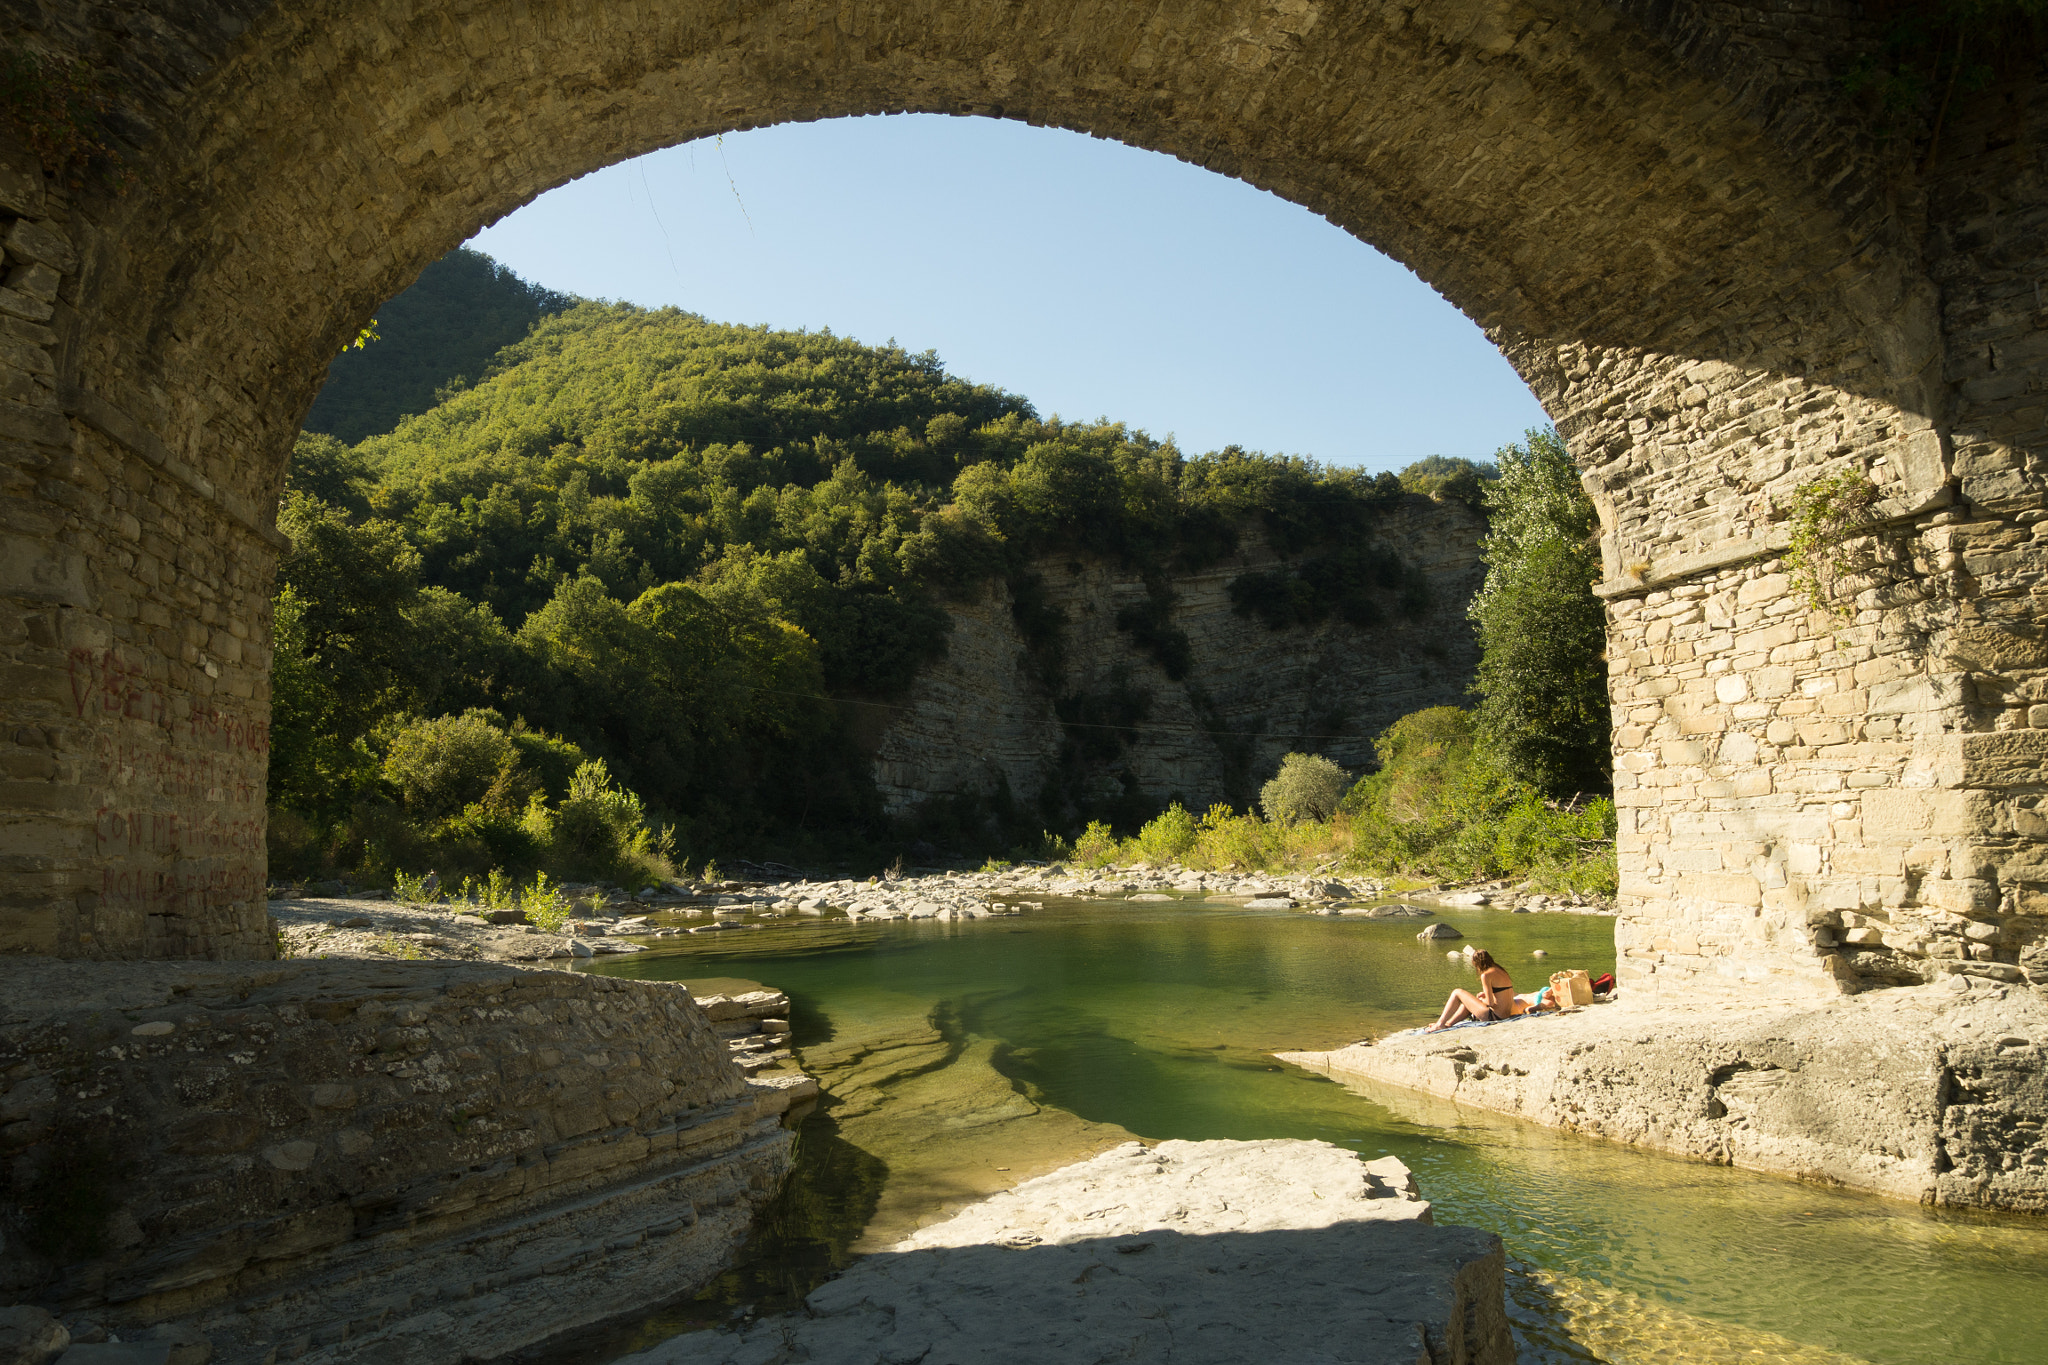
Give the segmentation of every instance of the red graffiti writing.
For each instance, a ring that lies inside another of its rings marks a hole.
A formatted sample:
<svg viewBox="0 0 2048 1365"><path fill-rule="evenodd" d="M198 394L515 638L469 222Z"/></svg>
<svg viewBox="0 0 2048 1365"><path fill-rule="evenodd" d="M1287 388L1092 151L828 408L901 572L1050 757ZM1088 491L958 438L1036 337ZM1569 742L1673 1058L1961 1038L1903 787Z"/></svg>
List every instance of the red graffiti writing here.
<svg viewBox="0 0 2048 1365"><path fill-rule="evenodd" d="M77 648L69 651L70 687L78 716L115 717L141 721L203 748L266 755L270 747L268 721L219 709L191 697L173 697L163 682L148 677L138 665L122 658L118 650Z"/></svg>
<svg viewBox="0 0 2048 1365"><path fill-rule="evenodd" d="M140 854L218 856L259 853L264 850L264 823L260 818L224 819L217 816L188 817L178 812L123 812L102 807L96 818L97 851L106 857Z"/></svg>
<svg viewBox="0 0 2048 1365"><path fill-rule="evenodd" d="M169 869L108 869L102 873L101 903L114 907L190 911L229 901L260 898L263 889L254 867L184 867Z"/></svg>
<svg viewBox="0 0 2048 1365"><path fill-rule="evenodd" d="M112 732L103 732L95 738L95 752L109 785L126 788L140 787L176 800L244 805L258 804L264 799L264 770L261 758L239 753L219 753L173 748L162 738L140 741Z"/></svg>

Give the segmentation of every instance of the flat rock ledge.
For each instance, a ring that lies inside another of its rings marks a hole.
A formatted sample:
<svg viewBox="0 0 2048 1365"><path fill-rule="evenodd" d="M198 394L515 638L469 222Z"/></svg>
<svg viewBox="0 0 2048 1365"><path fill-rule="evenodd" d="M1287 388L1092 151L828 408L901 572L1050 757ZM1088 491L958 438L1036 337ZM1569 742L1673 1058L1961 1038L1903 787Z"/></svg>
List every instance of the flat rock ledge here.
<svg viewBox="0 0 2048 1365"><path fill-rule="evenodd" d="M1715 1162L1936 1205L2048 1213L2048 1004L2026 989L1957 976L1942 986L1893 989L1812 1005L1637 1008L1618 1002L1560 1016L1428 1035L1403 1034L1330 1052L1277 1053L1278 1059L1340 1079L1382 1083L1576 1132Z"/></svg>
<svg viewBox="0 0 2048 1365"><path fill-rule="evenodd" d="M75 1354L145 1363L151 1344L176 1339L189 1365L448 1365L496 1359L693 1290L723 1270L790 1168L792 1139L781 1118L817 1086L798 1072L750 1077L736 1054L784 998L771 992L720 1000L715 1017L679 985L468 961L82 962L0 958L0 1156L29 1216L0 1241L0 1303L19 1301L57 1316ZM70 1217L68 1251L21 1235L41 1206Z"/></svg>
<svg viewBox="0 0 2048 1365"><path fill-rule="evenodd" d="M742 1331L686 1333L619 1365L775 1365L792 1362L944 1364L1110 1360L1201 1365L1259 1361L1373 1365L1506 1365L1515 1358L1504 1303L1504 1252L1499 1238L1482 1230L1435 1226L1405 1166L1391 1157L1368 1163L1342 1148L1313 1140L1128 1143L990 1198L856 1265L809 1296L805 1313L766 1319Z"/></svg>

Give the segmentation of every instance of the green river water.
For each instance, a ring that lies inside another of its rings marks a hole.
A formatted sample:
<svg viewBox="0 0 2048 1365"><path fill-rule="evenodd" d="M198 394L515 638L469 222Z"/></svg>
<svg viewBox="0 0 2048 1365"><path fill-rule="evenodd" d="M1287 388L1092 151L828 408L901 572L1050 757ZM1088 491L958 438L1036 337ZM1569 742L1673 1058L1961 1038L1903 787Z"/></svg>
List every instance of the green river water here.
<svg viewBox="0 0 2048 1365"><path fill-rule="evenodd" d="M587 1345L580 1359L597 1361L693 1326L792 1307L830 1271L967 1201L1127 1139L1316 1138L1408 1163L1440 1220L1494 1230L1506 1241L1520 1360L1643 1362L2037 1362L2048 1358L2048 1220L1949 1213L1641 1152L1451 1106L1389 1087L1350 1087L1273 1063L1274 1050L1320 1050L1428 1021L1470 970L1414 938L1415 924L1177 903L1055 902L1022 916L952 923L774 919L758 930L696 935L592 968L621 976L688 981L701 992L759 981L790 993L795 1046L831 1098L800 1127L798 1168L738 1267L698 1299ZM1531 989L1557 967L1613 968L1610 918L1472 910L1443 915Z"/></svg>

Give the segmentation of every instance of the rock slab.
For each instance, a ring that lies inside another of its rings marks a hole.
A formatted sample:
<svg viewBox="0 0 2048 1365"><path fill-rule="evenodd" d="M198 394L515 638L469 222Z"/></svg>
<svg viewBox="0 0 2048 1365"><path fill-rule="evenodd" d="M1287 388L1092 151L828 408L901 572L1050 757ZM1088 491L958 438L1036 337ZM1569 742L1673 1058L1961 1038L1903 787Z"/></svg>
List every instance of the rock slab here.
<svg viewBox="0 0 2048 1365"><path fill-rule="evenodd" d="M774 1365L802 1361L860 1365L915 1361L923 1365L1098 1360L1224 1365L1247 1361L1507 1365L1514 1357L1504 1303L1504 1253L1498 1237L1475 1229L1435 1226L1404 1165L1391 1157L1368 1163L1329 1143L1295 1140L1128 1143L988 1199L858 1264L808 1297L806 1314L767 1319L743 1331L686 1333L620 1365Z"/></svg>
<svg viewBox="0 0 2048 1365"><path fill-rule="evenodd" d="M1430 1035L1408 1033L1324 1053L1281 1053L1278 1059L1340 1078L1376 1081L1582 1133L1725 1164L1862 1189L1927 1204L2048 1213L2048 1002L2021 988L1958 976L1948 986L1902 989L1851 997L1817 1008L1792 1004L1768 1008L1705 1004L1689 1009L1598 1006L1565 1015Z"/></svg>
<svg viewBox="0 0 2048 1365"><path fill-rule="evenodd" d="M105 1232L97 1255L31 1245L10 1226L0 1247L0 1295L90 1319L123 1340L71 1342L67 1361L141 1362L151 1350L173 1365L255 1365L274 1358L310 1365L446 1365L499 1357L690 1290L720 1272L790 1168L792 1138L780 1121L808 1078L750 1081L704 1011L681 986L474 962L325 960L268 963L78 962L0 958L0 1156L20 1186L64 1194L97 1169ZM15 1310L16 1337L32 1343L40 1318Z"/></svg>

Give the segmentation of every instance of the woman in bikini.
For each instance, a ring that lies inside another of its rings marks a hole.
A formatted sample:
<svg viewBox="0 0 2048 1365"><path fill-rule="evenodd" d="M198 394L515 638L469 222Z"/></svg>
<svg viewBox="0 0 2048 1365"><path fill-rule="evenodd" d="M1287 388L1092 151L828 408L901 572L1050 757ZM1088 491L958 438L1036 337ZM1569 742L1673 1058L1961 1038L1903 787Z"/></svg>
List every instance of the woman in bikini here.
<svg viewBox="0 0 2048 1365"><path fill-rule="evenodd" d="M1526 1012L1528 1007L1515 996L1509 976L1485 950L1474 950L1470 960L1479 975L1479 990L1478 994L1461 989L1452 992L1438 1021L1425 1032L1435 1032L1467 1020L1489 1021L1508 1018Z"/></svg>

